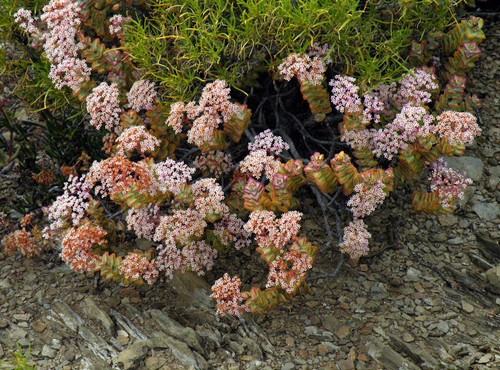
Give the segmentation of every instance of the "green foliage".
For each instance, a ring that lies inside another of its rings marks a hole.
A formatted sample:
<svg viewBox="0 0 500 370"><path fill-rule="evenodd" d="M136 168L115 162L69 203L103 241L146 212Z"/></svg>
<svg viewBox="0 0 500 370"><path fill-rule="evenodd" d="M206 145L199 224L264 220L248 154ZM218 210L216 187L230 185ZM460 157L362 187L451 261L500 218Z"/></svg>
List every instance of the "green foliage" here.
<svg viewBox="0 0 500 370"><path fill-rule="evenodd" d="M26 353L21 346L16 342L17 350L12 352L13 359L0 359L0 369L23 370L36 370L36 366L32 365L30 357L31 357L31 348L29 348Z"/></svg>
<svg viewBox="0 0 500 370"><path fill-rule="evenodd" d="M330 56L333 60L336 69L342 69L348 74L357 75L362 89L395 80L407 70L409 47L416 37L422 39L432 33L443 31L455 22L455 7L466 2L447 0L394 1L384 0L375 1L339 0L265 0L213 0L202 2L195 0L152 0L152 11L147 18L139 18L127 26L125 46L137 64L146 70L148 78L158 81L165 89L164 97L175 100L188 101L193 99L205 83L217 79L224 79L232 87L245 90L259 85L259 78L262 73L273 73L278 63L292 53L302 54L315 43L321 44L328 43L331 47Z"/></svg>

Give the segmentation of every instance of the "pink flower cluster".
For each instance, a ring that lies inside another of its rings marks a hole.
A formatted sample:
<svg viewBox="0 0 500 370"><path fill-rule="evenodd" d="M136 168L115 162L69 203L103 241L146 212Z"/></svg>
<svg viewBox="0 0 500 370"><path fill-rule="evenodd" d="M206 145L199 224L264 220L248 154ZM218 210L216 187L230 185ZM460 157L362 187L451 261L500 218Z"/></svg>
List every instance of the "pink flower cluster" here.
<svg viewBox="0 0 500 370"><path fill-rule="evenodd" d="M290 149L289 144L284 141L281 137L273 134L269 128L255 136L254 141L248 144L248 151L252 152L260 150L265 150L268 154L279 155L283 151Z"/></svg>
<svg viewBox="0 0 500 370"><path fill-rule="evenodd" d="M94 189L94 193L105 197L109 196L113 199L115 197L125 193L133 187L142 194L152 194L156 193L155 181L151 170L146 162L133 162L121 155L117 155L99 162L95 161L92 165L87 174L86 182Z"/></svg>
<svg viewBox="0 0 500 370"><path fill-rule="evenodd" d="M82 46L76 40L81 22L81 14L82 10L81 6L78 2L70 0L51 0L47 5L42 8L43 13L40 18L46 25L46 31L42 32L35 26L35 22L30 12L24 9L20 9L15 16L16 20L21 23L21 27L30 32L33 37L38 38L43 41L43 47L47 58L51 64L51 69L49 76L55 84L56 88L61 89L66 86L74 90L78 90L81 84L89 79L92 70L87 66L86 62L78 57L78 53Z"/></svg>
<svg viewBox="0 0 500 370"><path fill-rule="evenodd" d="M322 82L326 68L324 63L320 58L312 57L308 55L291 54L278 66L278 70L285 80L290 81L294 76L298 79L300 83L308 82L314 85L318 85Z"/></svg>
<svg viewBox="0 0 500 370"><path fill-rule="evenodd" d="M378 205L382 204L387 195L383 190L385 186L383 182L380 179L378 182L369 187L364 182L356 184L354 188L355 194L351 197L347 203L355 219L364 217L372 213Z"/></svg>
<svg viewBox="0 0 500 370"><path fill-rule="evenodd" d="M166 121L166 125L170 126L176 133L180 134L184 125L186 109L186 105L182 102L176 102L170 105L170 112L169 116Z"/></svg>
<svg viewBox="0 0 500 370"><path fill-rule="evenodd" d="M244 222L234 214L226 213L221 220L214 224L214 234L220 238L222 244L227 245L234 243L235 249L239 250L246 247L250 246L251 242L250 235L251 234L244 229Z"/></svg>
<svg viewBox="0 0 500 370"><path fill-rule="evenodd" d="M138 238L144 238L149 240L153 240L155 232L160 222L160 207L151 203L150 205L144 207L138 208L131 208L129 209L126 217L127 229L134 231Z"/></svg>
<svg viewBox="0 0 500 370"><path fill-rule="evenodd" d="M470 113L466 112L445 111L437 117L437 124L433 127L433 131L452 144L470 144L476 136L480 135L481 131L480 127L478 126L476 117Z"/></svg>
<svg viewBox="0 0 500 370"><path fill-rule="evenodd" d="M53 232L62 230L67 223L77 227L84 220L89 203L92 199L91 192L91 187L86 181L86 177L84 174L79 178L71 174L64 186L64 193L58 197L56 199L50 206L44 209L44 213L51 222L51 224L44 229L44 237L48 239Z"/></svg>
<svg viewBox="0 0 500 370"><path fill-rule="evenodd" d="M270 270L268 276L268 280L266 286L268 288L275 286L280 287L290 294L293 294L306 277L306 272L312 268L312 259L308 254L296 248L291 247L290 250L277 257L269 266Z"/></svg>
<svg viewBox="0 0 500 370"><path fill-rule="evenodd" d="M68 264L72 269L78 272L93 271L95 268L99 260L98 256L92 252L92 248L96 245L100 245L102 246L107 244L106 236L107 232L100 226L95 225L89 222L87 222L80 225L79 227L70 229L62 240L62 247L61 256L64 262Z"/></svg>
<svg viewBox="0 0 500 370"><path fill-rule="evenodd" d="M36 25L36 24L31 11L23 8L20 8L14 15L14 19L16 23L19 23L19 26L34 37L39 34L40 31Z"/></svg>
<svg viewBox="0 0 500 370"><path fill-rule="evenodd" d="M144 126L131 126L123 131L117 139L116 141L119 153L123 155L127 152L137 151L143 155L147 152L151 153L155 151L158 146L160 145L160 141L154 136L147 132Z"/></svg>
<svg viewBox="0 0 500 370"><path fill-rule="evenodd" d="M122 261L119 269L120 273L124 275L125 278L131 281L136 281L142 279L148 283L149 285L153 284L158 277L159 273L156 263L148 260L147 257L140 255L136 253L129 253Z"/></svg>
<svg viewBox="0 0 500 370"><path fill-rule="evenodd" d="M215 132L221 125L232 117L243 112L243 106L230 102L230 90L225 81L221 80L217 80L212 83L207 84L204 88L198 103L193 101L187 104L181 103L172 103L170 115L166 122L167 125L173 128L175 132L180 133L182 129L185 118L192 122L192 126L188 133L188 142L199 147L211 142L214 138Z"/></svg>
<svg viewBox="0 0 500 370"><path fill-rule="evenodd" d="M272 246L279 249L283 250L287 244L295 238L299 232L301 227L300 224L302 213L295 211L290 211L283 214L280 219L276 220L276 216L274 212L263 210L253 211L244 227L247 232L255 234L255 238L259 246L264 247Z"/></svg>
<svg viewBox="0 0 500 370"><path fill-rule="evenodd" d="M159 225L155 231L154 240L160 242L160 241L171 240L182 245L187 245L192 239L198 239L202 237L207 226L207 222L203 219L203 215L196 210L192 209L181 210L179 209L172 211L174 212L170 215L161 216Z"/></svg>
<svg viewBox="0 0 500 370"><path fill-rule="evenodd" d="M333 104L339 112L346 113L354 113L362 110L362 106L361 100L358 94L359 88L355 83L356 79L352 77L348 76L337 75L330 81L329 85L332 86L332 95L331 100Z"/></svg>
<svg viewBox="0 0 500 370"><path fill-rule="evenodd" d="M185 245L180 250L176 245L172 238L166 238L164 244L157 246L158 256L155 260L158 266L158 270L163 272L168 278L172 278L175 271L183 272L190 270L200 275L204 275L206 270L211 270L217 257L217 251L213 249L204 241L192 241Z"/></svg>
<svg viewBox="0 0 500 370"><path fill-rule="evenodd" d="M405 75L399 84L399 88L396 94L393 98L393 102L399 109L406 105L421 106L431 102L431 92L438 89L437 79L435 75L423 69L416 69Z"/></svg>
<svg viewBox="0 0 500 370"><path fill-rule="evenodd" d="M238 316L249 310L244 303L244 299L241 291L242 281L237 277L231 278L226 272L223 277L217 280L212 287L212 293L211 297L217 302L217 315L224 316L228 314Z"/></svg>
<svg viewBox="0 0 500 370"><path fill-rule="evenodd" d="M209 173L213 174L216 178L220 178L226 174L229 173L234 164L233 163L231 155L229 153L225 153L221 151L212 151L210 152L196 157L194 161L194 165L204 173Z"/></svg>
<svg viewBox="0 0 500 370"><path fill-rule="evenodd" d="M268 155L266 150L260 149L255 151L252 151L240 162L239 167L241 172L246 173L256 179L260 179L263 173L268 180L272 180L275 174L277 174L279 169L282 163L274 157L270 155Z"/></svg>
<svg viewBox="0 0 500 370"><path fill-rule="evenodd" d="M441 157L437 162L433 163L433 168L431 176L429 179L431 182L431 191L437 191L442 205L445 208L451 208L455 199L463 199L464 195L464 191L468 186L472 184L472 180L463 176L460 172L456 171L451 168L447 168L444 160Z"/></svg>
<svg viewBox="0 0 500 370"><path fill-rule="evenodd" d="M90 124L99 129L104 125L107 130L111 132L119 133L122 129L120 125L120 115L122 111L119 101L119 89L115 83L109 85L105 82L103 82L93 89L91 94L88 95L86 99L87 110L91 116Z"/></svg>
<svg viewBox="0 0 500 370"><path fill-rule="evenodd" d="M203 218L218 215L222 215L228 212L229 210L227 206L224 202L224 193L222 187L212 178L203 178L205 179L200 179L193 183L191 188L193 195L195 209L201 214Z"/></svg>
<svg viewBox="0 0 500 370"><path fill-rule="evenodd" d="M356 260L363 256L368 254L369 250L369 239L371 238L371 234L367 231L367 227L362 219L358 218L350 222L344 229L343 240L340 244L340 248L341 252L349 255L352 259Z"/></svg>
<svg viewBox="0 0 500 370"><path fill-rule="evenodd" d="M310 57L314 59L319 59L323 60L324 64L327 65L331 64L332 62L331 58L327 57L327 56L331 49L331 45L324 43L326 44L321 45L318 43L314 43L313 46L309 47L307 52Z"/></svg>
<svg viewBox="0 0 500 370"><path fill-rule="evenodd" d="M127 98L129 103L130 108L138 112L143 109L146 110L151 110L155 105L157 101L157 94L155 88L155 83L147 80L140 80L135 82L127 94Z"/></svg>
<svg viewBox="0 0 500 370"><path fill-rule="evenodd" d="M196 172L197 169L191 168L181 161L176 161L170 158L165 159L167 160L154 164L154 172L156 176L157 187L162 192L169 192L176 194L180 192L183 186L187 184L192 179L192 175Z"/></svg>
<svg viewBox="0 0 500 370"><path fill-rule="evenodd" d="M420 106L413 106L407 105L402 108L401 112L397 114L394 120L382 129L373 131L373 136L374 154L385 157L390 160L396 155L407 148L409 144L414 143L417 139L429 135L432 129L431 125L434 120L433 116L428 114L425 108Z"/></svg>
<svg viewBox="0 0 500 370"><path fill-rule="evenodd" d="M364 108L363 113L363 123L366 125L370 124L371 122L378 123L380 122L381 114L386 110L385 103L377 95L373 94L366 94L363 98L363 104Z"/></svg>
<svg viewBox="0 0 500 370"><path fill-rule="evenodd" d="M123 26L125 23L131 20L131 17L124 17L121 15L113 15L109 20L109 32L111 35L115 35L119 37L122 37L124 33Z"/></svg>

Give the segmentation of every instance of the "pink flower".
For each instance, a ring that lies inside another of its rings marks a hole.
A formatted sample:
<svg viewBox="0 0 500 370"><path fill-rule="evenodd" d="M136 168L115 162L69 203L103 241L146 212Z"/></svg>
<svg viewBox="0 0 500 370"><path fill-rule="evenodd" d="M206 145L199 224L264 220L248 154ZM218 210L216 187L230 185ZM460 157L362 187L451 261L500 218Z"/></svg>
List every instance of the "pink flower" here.
<svg viewBox="0 0 500 370"><path fill-rule="evenodd" d="M154 170L157 180L157 186L161 192L171 192L175 194L179 193L184 185L186 185L192 179L192 175L196 172L196 169L188 167L184 162L168 158L165 160L154 165Z"/></svg>
<svg viewBox="0 0 500 370"><path fill-rule="evenodd" d="M268 153L274 155L279 155L283 151L289 149L289 144L284 141L281 137L273 134L269 128L255 136L253 143L248 143L248 149L250 152L254 152L258 150L264 150Z"/></svg>
<svg viewBox="0 0 500 370"><path fill-rule="evenodd" d="M298 287L302 284L306 276L306 272L312 268L312 258L304 252L294 248L284 253L271 262L269 266L270 270L268 276L268 281L266 285L267 288L278 286L285 290L288 294L293 294Z"/></svg>
<svg viewBox="0 0 500 370"><path fill-rule="evenodd" d="M444 160L441 157L437 162L433 164L433 168L431 176L429 179L431 182L431 191L437 191L443 208L451 208L455 199L463 199L464 195L464 191L468 186L472 184L472 180L463 176L460 172L456 171L451 168L447 168Z"/></svg>
<svg viewBox="0 0 500 370"><path fill-rule="evenodd" d="M116 141L118 145L119 153L124 155L126 151L127 152L131 152L135 151L135 150L144 155L147 151L151 153L155 151L158 146L160 145L160 141L154 136L147 132L144 126L133 126L124 130L117 139Z"/></svg>
<svg viewBox="0 0 500 370"><path fill-rule="evenodd" d="M228 212L228 208L224 202L224 193L222 187L212 178L205 178L197 181L192 185L192 190L195 208L203 217L215 215L222 215Z"/></svg>
<svg viewBox="0 0 500 370"><path fill-rule="evenodd" d="M352 77L339 75L337 75L330 81L329 85L332 86L332 95L331 100L334 105L339 112L346 113L354 113L360 111L362 108L361 100L358 94L359 87L354 84L356 80Z"/></svg>
<svg viewBox="0 0 500 370"><path fill-rule="evenodd" d="M382 204L385 198L386 198L386 194L383 190L385 186L383 182L380 180L375 184L374 184L369 187L364 183L359 183L355 185L354 189L355 193L349 200L347 204L354 216L354 218L359 218L364 217L370 214L375 210L378 205Z"/></svg>
<svg viewBox="0 0 500 370"><path fill-rule="evenodd" d="M155 232L154 239L156 241L161 241L168 240L171 238L181 245L187 245L192 239L200 239L203 235L207 224L202 215L198 211L191 209L185 210L174 210L172 214L160 217L160 222Z"/></svg>
<svg viewBox="0 0 500 370"><path fill-rule="evenodd" d="M278 67L278 70L285 80L289 81L296 76L300 83L307 82L316 85L321 84L324 77L325 69L326 71L325 65L321 59L313 57L312 59L309 55L290 54Z"/></svg>
<svg viewBox="0 0 500 370"><path fill-rule="evenodd" d="M170 112L169 116L166 121L166 125L170 126L174 131L176 133L181 134L184 123L185 116L186 110L185 104L181 102L177 102L172 104L170 108Z"/></svg>
<svg viewBox="0 0 500 370"><path fill-rule="evenodd" d="M225 174L229 173L234 164L233 163L231 155L229 153L225 153L221 151L212 151L210 152L196 157L194 161L194 165L204 173L209 173L213 174L216 178L220 178Z"/></svg>
<svg viewBox="0 0 500 370"><path fill-rule="evenodd" d="M227 314L238 316L249 310L248 307L243 303L244 299L241 292L242 281L237 277L231 278L226 272L223 277L217 280L212 287L212 293L211 297L217 301L217 315L224 316Z"/></svg>
<svg viewBox="0 0 500 370"><path fill-rule="evenodd" d="M152 109L155 105L157 101L157 94L155 90L155 83L147 80L140 80L135 82L132 86L130 90L127 94L127 98L129 103L130 108L138 112L143 109L148 110Z"/></svg>
<svg viewBox="0 0 500 370"><path fill-rule="evenodd" d="M348 254L351 258L356 260L363 256L368 254L369 250L369 243L368 239L371 238L371 234L367 231L367 227L362 219L357 219L348 224L344 229L343 241L340 244L340 249L342 253Z"/></svg>
<svg viewBox="0 0 500 370"><path fill-rule="evenodd" d="M49 220L52 221L51 225L44 229L44 238L50 239L50 234L56 231L63 229L66 224L77 226L84 220L88 206L92 199L91 192L92 188L86 181L86 177L84 174L79 178L71 174L64 186L64 193L58 197L56 199L50 206L44 209L44 212Z"/></svg>
<svg viewBox="0 0 500 370"><path fill-rule="evenodd" d="M120 115L122 111L120 107L119 98L119 89L115 83L108 85L106 82L102 82L101 84L93 89L91 94L88 95L86 99L87 106L87 110L91 116L90 124L99 129L104 125L108 131L117 133L121 130L120 121Z"/></svg>
<svg viewBox="0 0 500 370"><path fill-rule="evenodd" d="M434 119L432 115L429 115L424 107L407 105L402 108L401 112L397 114L394 120L382 129L372 131L373 133L374 154L385 157L390 160L396 155L407 148L409 144L416 142L420 138L427 136L431 131L431 125Z"/></svg>
<svg viewBox="0 0 500 370"><path fill-rule="evenodd" d="M107 244L106 236L107 232L101 226L95 225L89 222L87 222L76 228L71 228L66 234L62 241L62 249L61 254L62 260L70 266L74 270L79 272L92 271L95 269L96 265L100 259L99 256L92 252L92 248L97 245L103 246Z"/></svg>
<svg viewBox="0 0 500 370"><path fill-rule="evenodd" d="M138 208L130 208L127 213L126 220L127 225L127 229L134 231L138 238L144 238L149 240L153 240L155 232L160 222L160 207L151 203L150 205L144 207Z"/></svg>
<svg viewBox="0 0 500 370"><path fill-rule="evenodd" d="M300 224L302 213L295 211L290 211L283 214L279 220L276 220L276 215L270 211L261 210L257 211L253 211L244 227L247 232L255 234L255 239L260 247L265 247L272 246L279 249L284 249L286 245L294 239L298 234L301 228Z"/></svg>
<svg viewBox="0 0 500 370"><path fill-rule="evenodd" d="M445 111L437 117L437 124L433 127L433 131L452 144L471 144L476 136L480 135L481 131L477 123L476 117L470 113L466 112Z"/></svg>
<svg viewBox="0 0 500 370"><path fill-rule="evenodd" d="M266 150L260 149L255 151L250 152L239 164L241 172L248 174L256 179L260 179L260 178L264 173L268 180L272 180L275 174L277 174L279 169L281 165L281 162L273 157L267 154Z"/></svg>
<svg viewBox="0 0 500 370"><path fill-rule="evenodd" d="M111 35L117 35L118 37L122 37L124 33L123 26L125 23L131 20L131 17L124 17L121 15L113 15L109 20L109 31Z"/></svg>
<svg viewBox="0 0 500 370"><path fill-rule="evenodd" d="M120 273L124 275L125 278L131 281L136 281L142 279L150 285L154 283L158 276L158 270L156 265L154 262L150 262L147 258L136 253L129 253L123 260L121 264L119 269Z"/></svg>
<svg viewBox="0 0 500 370"><path fill-rule="evenodd" d="M193 121L192 126L188 133L188 142L200 147L210 142L214 139L216 130L224 123L236 115L242 113L243 109L243 105L235 104L230 102L230 90L225 81L221 80L217 80L212 83L207 84L204 88L198 103L190 102L184 106L180 105L174 107L173 116L168 123L176 132L180 132L182 120L181 122L182 109L185 109L188 119Z"/></svg>
<svg viewBox="0 0 500 370"><path fill-rule="evenodd" d="M234 248L238 250L247 247L251 244L250 233L244 229L244 222L240 219L234 214L226 213L221 220L214 224L214 234L220 238L222 244L228 245L235 242Z"/></svg>
<svg viewBox="0 0 500 370"><path fill-rule="evenodd" d="M435 75L423 69L416 69L405 75L399 84L399 88L394 98L394 103L399 109L406 105L421 106L431 102L431 92L438 88L437 79Z"/></svg>

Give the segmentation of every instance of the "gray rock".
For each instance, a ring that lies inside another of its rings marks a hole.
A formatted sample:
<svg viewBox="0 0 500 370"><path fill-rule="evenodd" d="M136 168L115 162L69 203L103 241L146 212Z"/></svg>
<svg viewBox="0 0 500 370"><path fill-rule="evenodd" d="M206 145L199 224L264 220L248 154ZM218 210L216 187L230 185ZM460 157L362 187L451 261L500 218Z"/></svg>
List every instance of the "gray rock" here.
<svg viewBox="0 0 500 370"><path fill-rule="evenodd" d="M484 167L483 163L480 159L475 157L464 156L462 157L444 157L445 161L448 165L450 167L460 172L470 178L475 182L478 182L481 178L484 171Z"/></svg>
<svg viewBox="0 0 500 370"><path fill-rule="evenodd" d="M440 332L445 334L449 332L449 325L444 321L440 321L437 325L436 329L440 331Z"/></svg>
<svg viewBox="0 0 500 370"><path fill-rule="evenodd" d="M132 369L137 367L141 360L145 358L151 345L151 341L141 340L137 340L131 345L126 349L119 354L117 360L118 363L123 365L125 369Z"/></svg>
<svg viewBox="0 0 500 370"><path fill-rule="evenodd" d="M472 207L473 211L483 220L488 221L492 221L496 219L500 216L500 206L496 202L494 203L475 203Z"/></svg>
<svg viewBox="0 0 500 370"><path fill-rule="evenodd" d="M75 312L64 302L60 300L55 300L52 305L52 309L62 320L67 327L76 333L78 331L78 327L84 323L84 320Z"/></svg>
<svg viewBox="0 0 500 370"><path fill-rule="evenodd" d="M188 345L181 341L169 336L162 332L156 332L153 334L155 346L161 345L164 348L168 348L172 351L173 355L187 367L193 367L197 369L207 369L208 365L206 361L196 352L190 349Z"/></svg>
<svg viewBox="0 0 500 370"><path fill-rule="evenodd" d="M53 358L56 356L57 352L49 346L48 345L44 345L42 349L41 355L44 357Z"/></svg>
<svg viewBox="0 0 500 370"><path fill-rule="evenodd" d="M305 329L305 334L308 335L317 335L318 331L316 327L314 326L306 326Z"/></svg>
<svg viewBox="0 0 500 370"><path fill-rule="evenodd" d="M281 366L281 370L291 370L295 369L295 364L291 362L287 362L285 363Z"/></svg>
<svg viewBox="0 0 500 370"><path fill-rule="evenodd" d="M90 297L86 297L82 303L83 308L86 314L91 318L96 320L106 329L108 333L112 335L114 328L114 323L108 314L100 308L94 300Z"/></svg>
<svg viewBox="0 0 500 370"><path fill-rule="evenodd" d="M492 268L486 271L486 278L488 282L489 285L499 291L500 287L500 265L497 266Z"/></svg>
<svg viewBox="0 0 500 370"><path fill-rule="evenodd" d="M372 286L370 291L372 296L375 300L381 300L387 297L388 295L387 290L385 284L384 284L380 282L375 282Z"/></svg>
<svg viewBox="0 0 500 370"><path fill-rule="evenodd" d="M409 267L406 275L405 280L411 282L417 282L421 280L422 272L412 267Z"/></svg>
<svg viewBox="0 0 500 370"><path fill-rule="evenodd" d="M375 337L371 336L368 340L366 344L368 351L367 350L368 355L381 365L384 369L389 370L397 370L401 369L410 370L419 370L419 367L409 360L403 357L389 346L384 344L380 340Z"/></svg>
<svg viewBox="0 0 500 370"><path fill-rule="evenodd" d="M183 326L176 321L171 318L162 311L157 309L153 309L148 311L152 319L156 321L165 333L172 337L182 341L189 345L193 349L201 353L205 352L202 346L200 339L196 333L192 328L186 327Z"/></svg>

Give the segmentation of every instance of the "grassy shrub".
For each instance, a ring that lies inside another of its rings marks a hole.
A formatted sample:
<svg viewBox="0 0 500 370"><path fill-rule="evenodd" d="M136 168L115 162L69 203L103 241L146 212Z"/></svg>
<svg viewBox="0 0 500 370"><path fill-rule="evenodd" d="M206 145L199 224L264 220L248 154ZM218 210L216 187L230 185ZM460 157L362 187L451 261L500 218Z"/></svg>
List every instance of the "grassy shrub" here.
<svg viewBox="0 0 500 370"><path fill-rule="evenodd" d="M300 0L213 0L202 2L195 0L153 0L151 13L137 18L128 28L125 46L140 67L144 67L150 78L160 82L165 88L165 97L177 100L190 100L208 80L224 79L233 87L245 90L258 84L260 74L274 70L278 62L292 53L302 53L315 43L331 45L330 57L334 60L336 72L342 71L357 75L362 86L373 86L393 80L407 71L406 60L409 47L415 38L420 39L432 32L442 31L455 21L455 7L457 0L434 1L428 0L414 1Z"/></svg>

